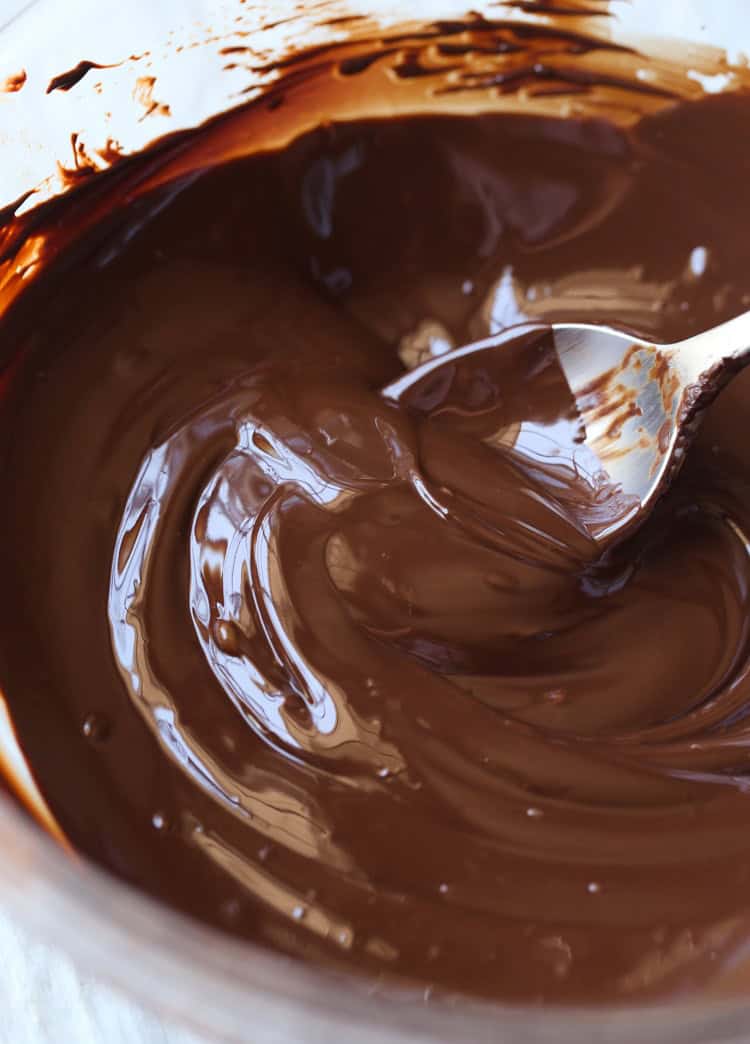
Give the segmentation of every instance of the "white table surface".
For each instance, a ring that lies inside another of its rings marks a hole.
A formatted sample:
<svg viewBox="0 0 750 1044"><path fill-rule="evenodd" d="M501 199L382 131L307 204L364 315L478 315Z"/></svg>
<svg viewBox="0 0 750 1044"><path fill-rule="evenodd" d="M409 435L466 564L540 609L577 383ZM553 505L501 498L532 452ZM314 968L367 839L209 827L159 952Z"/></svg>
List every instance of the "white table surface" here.
<svg viewBox="0 0 750 1044"><path fill-rule="evenodd" d="M0 911L0 1044L213 1044L178 1027L169 1025L132 1004L106 986L79 972L65 955L31 938L12 920Z"/></svg>

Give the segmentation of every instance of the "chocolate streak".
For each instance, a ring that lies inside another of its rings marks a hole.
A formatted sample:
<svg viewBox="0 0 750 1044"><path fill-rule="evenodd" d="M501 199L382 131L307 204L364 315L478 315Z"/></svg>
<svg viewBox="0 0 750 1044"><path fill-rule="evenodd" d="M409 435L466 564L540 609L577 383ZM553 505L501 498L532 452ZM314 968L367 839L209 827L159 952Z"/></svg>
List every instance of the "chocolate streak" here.
<svg viewBox="0 0 750 1044"><path fill-rule="evenodd" d="M745 434L750 378L740 378L712 408L679 481L640 533L602 559L586 529L584 487L554 451L577 427L568 392L540 326L487 358L445 365L399 392L406 368L525 319L618 322L671 341L742 311L750 299L748 96L740 93L685 102L648 94L649 114L625 123L599 115L442 114L439 91L419 115L412 79L439 57L442 81L481 55L483 88L510 91L512 81L490 78L492 62L506 62L510 31L475 26L463 36L445 27L397 58L410 103L401 112L392 79L364 100L356 119L336 118L373 62L344 70L321 53L244 111L85 185L3 240L35 277L5 310L0 347L0 573L0 680L23 751L66 839L120 876L195 916L292 955L504 1000L586 1002L678 994L716 978L748 935L749 595L750 460ZM571 67L582 46L569 34L570 66L557 93L586 88ZM544 83L544 58L518 66L524 85Z"/></svg>

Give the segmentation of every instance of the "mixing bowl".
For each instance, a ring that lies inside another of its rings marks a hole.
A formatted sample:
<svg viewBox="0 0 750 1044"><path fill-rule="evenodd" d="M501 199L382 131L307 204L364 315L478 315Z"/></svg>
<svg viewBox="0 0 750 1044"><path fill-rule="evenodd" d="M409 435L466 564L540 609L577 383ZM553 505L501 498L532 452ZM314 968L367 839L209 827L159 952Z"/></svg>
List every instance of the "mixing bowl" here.
<svg viewBox="0 0 750 1044"><path fill-rule="evenodd" d="M0 899L14 916L132 997L219 1039L265 1042L476 1041L577 1043L585 1039L624 1044L704 1044L744 1040L750 1032L750 966L740 957L720 988L691 1000L645 1007L566 1009L493 1006L458 997L436 1000L426 991L320 970L232 940L161 906L60 846L10 796L0 796ZM82 169L95 177L118 158L248 101L272 74L273 60L291 47L312 46L344 37L349 14L367 15L367 24L390 27L412 20L465 17L466 10L451 0L412 0L407 10L387 0L319 0L303 7L290 0L245 3L241 0L133 0L126 5L110 0L48 0L16 5L5 0L0 16L0 120L3 163L0 172L0 214L21 213L71 189ZM750 13L745 0L571 0L543 3L501 1L480 8L487 16L541 22L555 14L573 29L585 21L588 30L636 47L643 55L643 76L663 56L679 53L702 91L732 89L731 65L741 64L743 45L750 51ZM22 778L26 770L7 719L1 719L4 757L9 775ZM225 52L238 39L264 56L262 63L228 63ZM47 89L64 76L80 82L76 91ZM43 821L46 812L40 797L32 811Z"/></svg>

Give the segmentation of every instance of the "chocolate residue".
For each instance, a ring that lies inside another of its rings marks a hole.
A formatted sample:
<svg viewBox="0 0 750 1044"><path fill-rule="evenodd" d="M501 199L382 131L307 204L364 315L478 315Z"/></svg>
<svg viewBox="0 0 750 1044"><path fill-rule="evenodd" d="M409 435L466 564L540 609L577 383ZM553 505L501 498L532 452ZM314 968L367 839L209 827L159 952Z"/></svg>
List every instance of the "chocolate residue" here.
<svg viewBox="0 0 750 1044"><path fill-rule="evenodd" d="M711 407L681 476L639 533L603 556L590 534L591 517L608 511L575 468L581 426L543 323L561 317L615 324L620 320L672 342L741 311L750 299L750 243L736 232L750 218L748 93L709 97L673 67L667 84L640 83L641 55L556 28L473 21L408 28L299 55L244 109L98 175L89 173L69 196L12 221L1 240L0 517L0 684L21 746L55 828L70 844L135 885L224 930L303 959L506 1001L581 1003L687 995L721 978L750 936L748 794L750 678L750 468L745 432L750 379L741 378ZM524 318L524 307L540 321L490 354L462 355L457 348ZM692 273L686 260L704 244L712 263Z"/></svg>
<svg viewBox="0 0 750 1044"><path fill-rule="evenodd" d="M610 16L609 4L608 0L602 0L596 5L590 0L543 0L505 0L507 6L519 9L527 13L546 14L561 17L566 15L594 17Z"/></svg>
<svg viewBox="0 0 750 1044"><path fill-rule="evenodd" d="M170 106L166 103L157 101L154 97L154 91L156 84L156 77L152 76L143 76L138 79L134 93L134 97L138 104L143 106L144 110L143 119L153 114L164 116L169 116L171 113Z"/></svg>
<svg viewBox="0 0 750 1044"><path fill-rule="evenodd" d="M112 67L85 60L80 62L73 68L54 77L47 86L46 93L49 94L57 90L67 92L77 85L89 72L95 69L104 69Z"/></svg>
<svg viewBox="0 0 750 1044"><path fill-rule="evenodd" d="M22 90L27 81L27 74L25 70L20 71L6 78L0 89L3 93L16 93Z"/></svg>

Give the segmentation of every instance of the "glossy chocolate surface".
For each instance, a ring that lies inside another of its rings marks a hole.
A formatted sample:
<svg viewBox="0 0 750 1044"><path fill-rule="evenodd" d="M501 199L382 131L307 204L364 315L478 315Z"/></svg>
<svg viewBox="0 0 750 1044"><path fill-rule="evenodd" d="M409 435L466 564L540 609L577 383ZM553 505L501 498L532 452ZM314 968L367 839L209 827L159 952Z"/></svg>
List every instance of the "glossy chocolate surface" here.
<svg viewBox="0 0 750 1044"><path fill-rule="evenodd" d="M587 531L585 491L552 451L574 422L569 393L545 339L543 321L560 318L621 324L661 341L686 336L745 309L750 301L749 96L664 99L637 118L442 112L439 94L418 114L412 86L437 46L432 38L399 61L410 104L385 116L374 89L346 119L336 117L378 58L334 64L319 56L245 111L117 169L52 206L23 231L45 243L44 269L7 309L0 328L0 573L0 683L23 751L56 821L72 845L136 885L221 928L302 958L506 1001L598 1002L686 993L716 977L750 933L749 660L750 378L740 378L711 409L684 472L644 529L602 558ZM485 358L446 364L402 394L383 394L409 369L450 349L531 319L539 325ZM494 26L461 36L442 26L440 61L492 60L532 44ZM586 41L562 39L580 57Z"/></svg>

